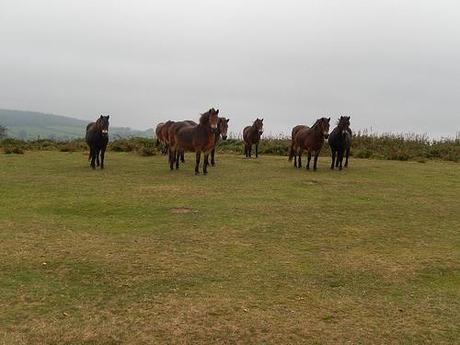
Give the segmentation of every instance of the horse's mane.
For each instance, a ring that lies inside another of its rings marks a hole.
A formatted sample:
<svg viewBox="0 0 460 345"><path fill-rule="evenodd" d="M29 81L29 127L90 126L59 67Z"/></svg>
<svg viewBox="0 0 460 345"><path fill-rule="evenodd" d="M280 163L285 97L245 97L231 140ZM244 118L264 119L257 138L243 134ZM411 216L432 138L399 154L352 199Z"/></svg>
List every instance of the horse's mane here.
<svg viewBox="0 0 460 345"><path fill-rule="evenodd" d="M199 121L200 125L206 125L209 121L210 111L207 112L202 114L201 115Z"/></svg>
<svg viewBox="0 0 460 345"><path fill-rule="evenodd" d="M311 127L313 129L318 127L320 123L321 122L322 122L324 118L321 118L317 120L316 121Z"/></svg>

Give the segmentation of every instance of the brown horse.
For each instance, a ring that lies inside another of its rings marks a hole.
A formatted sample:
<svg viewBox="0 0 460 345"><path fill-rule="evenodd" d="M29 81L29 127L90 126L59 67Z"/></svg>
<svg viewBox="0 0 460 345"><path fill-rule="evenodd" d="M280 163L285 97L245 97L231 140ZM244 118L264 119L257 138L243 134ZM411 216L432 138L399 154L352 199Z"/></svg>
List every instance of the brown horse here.
<svg viewBox="0 0 460 345"><path fill-rule="evenodd" d="M176 122L172 121L166 121L161 127L157 136L162 143L164 144L163 154L166 154L168 151L169 153L169 141L168 134L169 128Z"/></svg>
<svg viewBox="0 0 460 345"><path fill-rule="evenodd" d="M306 168L309 169L312 153L314 156L314 164L313 169L317 170L317 161L323 145L329 134L329 130L330 118L323 117L317 120L311 128L300 129L294 137L289 156L289 162L296 154L298 158L298 162L294 162L294 166L300 168L302 167L301 157L304 150L306 150L308 154L308 159Z"/></svg>
<svg viewBox="0 0 460 345"><path fill-rule="evenodd" d="M155 130L156 142L156 147L161 146L161 151L163 155L166 154L167 150L166 148L166 144L163 137L161 133L162 127L166 124L162 122L157 125Z"/></svg>
<svg viewBox="0 0 460 345"><path fill-rule="evenodd" d="M168 142L170 146L171 147L175 147L175 134L182 128L186 126L195 126L198 124L197 123L191 120L187 120L183 121L175 122L168 128L167 138L168 136ZM176 169L180 168L179 167L179 157L181 161L181 162L185 163L184 151L180 151L175 152L170 149L169 152L169 161L171 164L171 160L176 163Z"/></svg>
<svg viewBox="0 0 460 345"><path fill-rule="evenodd" d="M294 140L295 137L299 131L305 129L309 128L308 126L304 125L297 125L292 129L291 136L291 151L293 150ZM294 166L296 166L297 162L297 157L294 151Z"/></svg>
<svg viewBox="0 0 460 345"><path fill-rule="evenodd" d="M196 153L196 159L195 174L199 175L199 168L202 152L204 155L203 174L207 174L207 167L209 164L209 154L215 146L218 121L218 116L219 110L212 109L201 115L198 126L183 126L175 133L174 146L170 146L172 151L177 152L187 151ZM173 169L173 161L170 161L170 168ZM178 168L178 159L176 159L176 168Z"/></svg>
<svg viewBox="0 0 460 345"><path fill-rule="evenodd" d="M245 154L246 158L250 158L252 151L252 145L255 144L256 154L256 159L258 156L258 148L261 136L263 132L263 118L261 119L257 118L254 122L252 126L248 126L244 128L243 133L243 137L245 148Z"/></svg>
<svg viewBox="0 0 460 345"><path fill-rule="evenodd" d="M215 167L215 153L216 147L220 139L221 136L223 141L227 139L228 124L229 120L224 117L219 117L218 120L218 124L217 131L215 135L216 136L215 141L215 145L211 152L211 165Z"/></svg>
<svg viewBox="0 0 460 345"><path fill-rule="evenodd" d="M103 116L101 115L98 120L87 125L86 130L86 142L90 149L89 158L91 167L94 169L96 168L96 160L98 167L100 164L101 169L104 169L104 165L105 153L108 143L109 116Z"/></svg>

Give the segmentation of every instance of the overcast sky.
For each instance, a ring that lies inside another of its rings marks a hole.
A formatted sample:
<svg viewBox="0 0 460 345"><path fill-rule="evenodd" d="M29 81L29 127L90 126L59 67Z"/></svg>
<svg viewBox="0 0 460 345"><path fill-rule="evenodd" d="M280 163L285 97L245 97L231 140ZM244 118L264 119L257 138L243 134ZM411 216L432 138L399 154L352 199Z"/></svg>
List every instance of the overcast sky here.
<svg viewBox="0 0 460 345"><path fill-rule="evenodd" d="M352 128L380 131L428 133L432 136L454 136L460 127L460 2L444 0L381 1L363 0L279 0L202 0L128 1L0 0L0 108L31 110L72 116L89 120L102 113L112 115L112 124L144 129L166 119L196 119L198 115L213 106L221 109L222 114L231 118L230 129L235 133L258 116L263 117L267 133L289 133L292 126L301 123L312 124L317 117L351 115Z"/></svg>

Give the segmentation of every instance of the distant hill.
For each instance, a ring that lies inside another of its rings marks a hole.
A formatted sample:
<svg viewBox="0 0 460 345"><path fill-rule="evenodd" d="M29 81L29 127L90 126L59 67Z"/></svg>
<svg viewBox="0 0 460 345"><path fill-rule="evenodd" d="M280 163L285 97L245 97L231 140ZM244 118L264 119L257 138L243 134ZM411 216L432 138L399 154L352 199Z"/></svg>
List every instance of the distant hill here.
<svg viewBox="0 0 460 345"><path fill-rule="evenodd" d="M65 140L80 138L84 137L85 133L85 129L88 122L86 121L64 116L40 113L39 112L23 111L0 109L0 125L7 127L8 131L7 133L8 137L30 140L28 139L46 138L50 139ZM122 127L110 127L111 138L124 137L152 137L153 133L152 129L143 131Z"/></svg>

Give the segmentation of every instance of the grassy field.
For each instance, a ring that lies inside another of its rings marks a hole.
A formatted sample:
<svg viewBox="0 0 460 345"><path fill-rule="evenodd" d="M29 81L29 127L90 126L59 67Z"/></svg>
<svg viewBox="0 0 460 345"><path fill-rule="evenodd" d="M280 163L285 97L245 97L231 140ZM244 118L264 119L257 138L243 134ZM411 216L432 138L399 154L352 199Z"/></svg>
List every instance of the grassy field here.
<svg viewBox="0 0 460 345"><path fill-rule="evenodd" d="M109 344L202 343L281 344L456 344L460 338L460 164L445 162L424 163L352 159L349 170L341 172L328 170L329 159L321 158L318 172L295 170L284 157L264 156L257 160L247 160L235 155L218 155L218 167L212 168L208 176L194 176L191 155L181 171L169 172L164 157L109 152L105 171L90 171L83 153L27 152L23 155L0 155L0 344Z"/></svg>

